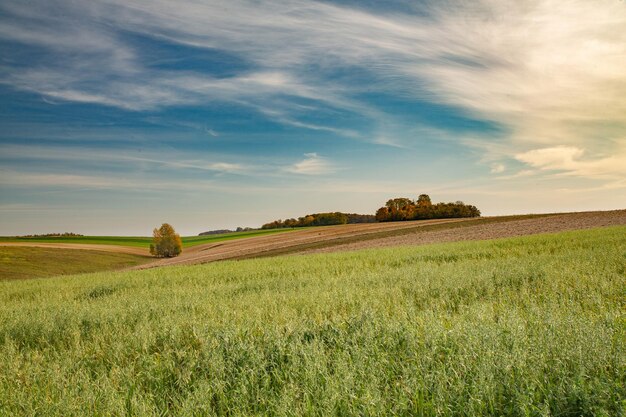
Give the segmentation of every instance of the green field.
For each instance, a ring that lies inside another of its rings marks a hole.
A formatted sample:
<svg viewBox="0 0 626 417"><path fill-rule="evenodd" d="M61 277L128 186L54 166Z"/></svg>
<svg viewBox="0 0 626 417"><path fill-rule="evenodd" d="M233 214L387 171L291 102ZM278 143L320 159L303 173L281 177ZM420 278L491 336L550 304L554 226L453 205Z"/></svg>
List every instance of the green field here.
<svg viewBox="0 0 626 417"><path fill-rule="evenodd" d="M360 241L438 230L473 226L477 224L496 223L551 216L556 214L528 214L526 215L514 215L469 219L459 223L454 223L427 225L422 225L417 221L414 228L394 229L354 236L345 237L317 243L310 243L303 245L297 245L288 249L281 249L267 252L265 256L294 253L300 250L331 246ZM143 247L148 248L152 242L152 237L106 236L43 237L28 237L0 236L0 242L66 243L119 245L124 246ZM190 236L182 237L183 248L203 244L250 237L308 229L304 227L297 228L273 229L256 230L203 236Z"/></svg>
<svg viewBox="0 0 626 417"><path fill-rule="evenodd" d="M22 247L0 246L0 280L9 279L21 279L51 277L58 275L66 275L120 269L137 265L153 260L151 257L127 254L87 250L42 248L32 247Z"/></svg>
<svg viewBox="0 0 626 417"><path fill-rule="evenodd" d="M76 237L38 237L34 238L18 237L0 237L0 242L26 242L49 243L68 243L91 244L102 244L141 247L149 248L152 237L101 236L78 236ZM201 244L257 236L291 231L295 229L272 229L270 230L256 230L244 232L237 232L203 236L194 236L182 237L183 247L189 247Z"/></svg>
<svg viewBox="0 0 626 417"><path fill-rule="evenodd" d="M209 415L250 416L258 415L313 416L621 416L626 412L626 226L501 240L227 262L129 272L114 272L36 280L0 281L0 416L162 415L183 416Z"/></svg>

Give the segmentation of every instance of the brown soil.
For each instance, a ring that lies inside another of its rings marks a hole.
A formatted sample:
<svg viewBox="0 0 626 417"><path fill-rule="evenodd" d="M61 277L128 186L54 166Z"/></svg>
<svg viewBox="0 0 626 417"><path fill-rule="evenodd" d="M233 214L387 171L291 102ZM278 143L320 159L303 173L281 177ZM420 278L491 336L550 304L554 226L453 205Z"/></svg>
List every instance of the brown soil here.
<svg viewBox="0 0 626 417"><path fill-rule="evenodd" d="M545 233L553 233L557 232L620 225L626 225L626 210L616 210L616 211L571 213L519 220L478 224L460 228L430 231L422 231L416 230L415 233L351 243L331 247L308 250L301 253L317 253L356 250L360 249L410 245L422 245L445 242L493 239Z"/></svg>
<svg viewBox="0 0 626 417"><path fill-rule="evenodd" d="M230 259L238 259L279 254L280 253L299 251L304 248L310 249L312 245L342 243L344 239L357 236L361 237L374 236L384 233L419 227L456 223L469 221L477 219L441 219L435 220L388 223L377 223L316 227L285 233L253 237L196 246L184 249L182 254L175 258L169 258L138 266L132 269L142 269L162 266L195 264Z"/></svg>
<svg viewBox="0 0 626 417"><path fill-rule="evenodd" d="M132 268L141 269L163 266L196 264L229 259L242 259L291 254L320 253L408 245L420 245L443 242L490 239L619 225L626 225L626 209L613 211L490 217L470 219L447 219L383 223L357 224L309 228L285 233L252 237L195 246L185 249L179 257L155 260ZM6 242L0 245L74 249L83 249L141 255L147 256L145 248L110 245L62 243Z"/></svg>
<svg viewBox="0 0 626 417"><path fill-rule="evenodd" d="M109 252L122 253L135 255L150 256L146 248L116 245L96 244L59 243L49 243L27 242L0 242L0 246L10 246L31 247L48 248L93 250L103 252Z"/></svg>
<svg viewBox="0 0 626 417"><path fill-rule="evenodd" d="M514 216L487 217L475 219L452 219L334 226L312 228L281 234L247 238L187 248L179 257L159 260L132 268L141 269L161 266L194 264L231 259L241 259L274 256L283 254L331 252L405 245L419 245L442 242L490 239L618 225L626 225L626 210L616 211Z"/></svg>

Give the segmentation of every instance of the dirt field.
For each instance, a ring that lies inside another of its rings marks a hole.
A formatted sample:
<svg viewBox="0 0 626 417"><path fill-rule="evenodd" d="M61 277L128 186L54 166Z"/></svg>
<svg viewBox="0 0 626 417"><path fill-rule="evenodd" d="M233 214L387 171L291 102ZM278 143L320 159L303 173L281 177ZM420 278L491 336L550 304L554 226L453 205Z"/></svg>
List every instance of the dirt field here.
<svg viewBox="0 0 626 417"><path fill-rule="evenodd" d="M406 245L420 245L443 242L490 239L618 225L626 225L626 210L516 216L485 217L470 219L447 219L401 222L360 224L308 228L287 233L273 234L207 244L186 248L179 257L152 261L130 269L142 269L162 266L196 264L229 259L241 259L289 254L297 254L331 252ZM47 248L83 249L149 256L145 248L109 245L19 242L21 243L0 243L0 246L26 246Z"/></svg>
<svg viewBox="0 0 626 417"><path fill-rule="evenodd" d="M347 225L314 228L283 234L243 239L211 245L202 245L185 250L182 255L176 258L164 259L138 266L132 269L140 269L171 265L195 264L230 259L240 259L298 253L310 253L329 252L404 245L414 245L465 240L479 240L600 227L615 225L626 225L626 210L618 211L594 212L525 216L487 217L475 219L454 219Z"/></svg>
<svg viewBox="0 0 626 417"><path fill-rule="evenodd" d="M301 253L316 253L355 250L369 248L374 248L409 245L421 245L444 242L494 239L544 233L552 233L571 230L576 230L619 225L626 225L626 210L618 210L616 211L571 213L551 216L520 220L479 224L461 228L431 231L422 231L416 230L415 233L398 236L375 239L304 251Z"/></svg>
<svg viewBox="0 0 626 417"><path fill-rule="evenodd" d="M0 242L0 246L27 247L66 249L92 250L102 252L108 252L121 253L135 255L150 256L148 249L139 247L114 245L94 244L61 243L47 243L25 242Z"/></svg>
<svg viewBox="0 0 626 417"><path fill-rule="evenodd" d="M202 263L230 259L237 259L281 253L289 249L298 251L302 248L310 248L311 245L328 244L347 238L358 236L362 237L412 228L469 221L473 219L441 219L437 220L387 223L352 224L348 225L330 226L309 228L288 233L249 238L206 245L200 245L185 249L181 255L175 258L162 259L155 262L139 266L132 269L142 269L170 265L182 265Z"/></svg>

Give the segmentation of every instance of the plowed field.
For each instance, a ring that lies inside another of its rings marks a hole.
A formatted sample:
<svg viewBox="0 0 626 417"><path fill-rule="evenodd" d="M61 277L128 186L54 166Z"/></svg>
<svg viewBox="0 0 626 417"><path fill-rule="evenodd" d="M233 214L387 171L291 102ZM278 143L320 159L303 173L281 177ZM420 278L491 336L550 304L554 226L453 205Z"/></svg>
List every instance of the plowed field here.
<svg viewBox="0 0 626 417"><path fill-rule="evenodd" d="M178 265L202 263L230 259L241 259L295 253L329 252L381 247L413 245L469 240L483 240L517 236L619 225L626 225L626 210L519 216L486 217L475 219L451 219L333 226L312 228L284 234L242 239L211 245L201 245L185 250L182 255L176 258L164 259L134 267L140 269L170 265Z"/></svg>
<svg viewBox="0 0 626 417"><path fill-rule="evenodd" d="M401 222L360 224L308 228L287 233L279 233L205 244L185 248L179 257L157 260L133 267L133 270L163 266L196 264L231 259L241 259L299 253L331 252L395 246L420 245L443 242L490 239L619 225L626 225L626 210L514 216L485 217L470 219L445 219ZM0 242L1 245L72 249L83 249L139 255L148 255L146 248L123 246L87 244L18 242L4 243Z"/></svg>

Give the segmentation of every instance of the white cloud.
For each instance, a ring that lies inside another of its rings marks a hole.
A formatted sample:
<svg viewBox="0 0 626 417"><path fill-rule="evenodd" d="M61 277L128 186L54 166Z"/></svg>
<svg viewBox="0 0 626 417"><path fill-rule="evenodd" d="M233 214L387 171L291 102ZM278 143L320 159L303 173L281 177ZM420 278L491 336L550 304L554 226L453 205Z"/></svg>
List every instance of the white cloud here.
<svg viewBox="0 0 626 417"><path fill-rule="evenodd" d="M215 130L211 129L205 128L205 132L209 135L213 137L219 137L219 135Z"/></svg>
<svg viewBox="0 0 626 417"><path fill-rule="evenodd" d="M241 164L237 164L220 162L219 163L215 163L206 165L207 169L226 172L239 172L244 170L244 168Z"/></svg>
<svg viewBox="0 0 626 417"><path fill-rule="evenodd" d="M407 147L401 143L401 141L385 136L379 136L374 138L373 137L372 143L382 145L388 146L400 149L407 149Z"/></svg>
<svg viewBox="0 0 626 417"><path fill-rule="evenodd" d="M47 193L57 190L103 190L143 192L163 192L170 196L174 193L190 193L194 195L200 191L217 192L227 194L244 195L261 194L277 190L268 187L239 184L235 187L231 185L209 179L195 178L177 178L166 180L160 177L142 175L137 173L93 175L80 173L72 174L53 172L46 170L36 171L30 170L26 172L21 170L1 169L0 174L0 187L18 187L22 189L45 189Z"/></svg>
<svg viewBox="0 0 626 417"><path fill-rule="evenodd" d="M571 146L560 146L555 147L536 149L515 155L516 159L529 165L534 168L545 171L561 171L567 175L591 178L598 178L611 179L620 181L626 178L626 154L621 154L602 157L590 158L584 158L586 150Z"/></svg>
<svg viewBox="0 0 626 417"><path fill-rule="evenodd" d="M147 164L162 168L173 168L178 171L181 169L243 174L258 174L263 168L249 164L220 161L212 161L208 155L202 155L197 152L191 153L184 153L170 149L158 149L129 153L127 148L116 151L65 146L61 147L37 145L16 145L0 144L0 153L3 157L11 159L15 164L19 165L26 161L45 161L66 162L69 166L77 162L84 165L100 165L123 166L130 170L137 170L138 164ZM206 159L197 159L204 156Z"/></svg>
<svg viewBox="0 0 626 417"><path fill-rule="evenodd" d="M515 156L518 160L526 163L536 168L552 170L556 169L559 170L570 170L574 168L577 162L574 160L579 158L584 154L584 150L575 147L567 146L560 146L558 147L537 149L522 153Z"/></svg>
<svg viewBox="0 0 626 417"><path fill-rule="evenodd" d="M506 168L505 167L503 164L499 163L495 163L491 165L491 170L489 171L493 174L498 174L504 172Z"/></svg>
<svg viewBox="0 0 626 417"><path fill-rule="evenodd" d="M309 175L321 175L335 172L335 167L324 158L316 154L318 153L306 153L304 159L294 164L287 168L287 171L298 174Z"/></svg>
<svg viewBox="0 0 626 417"><path fill-rule="evenodd" d="M622 2L611 0L524 0L432 1L414 5L422 13L408 14L378 12L301 0L285 0L259 3L251 1L136 0L131 4L121 0L102 0L85 3L63 0L50 4L44 0L28 4L8 0L1 7L31 24L1 24L0 37L61 52L59 62L25 70L3 64L0 81L23 90L38 92L49 98L110 105L135 110L212 101L230 101L256 109L282 123L301 128L325 131L349 137L360 137L354 128L303 120L308 111L296 105L296 99L309 101L314 106L356 113L373 123L377 143L406 147L408 142L419 142L420 137L398 139L394 132L405 128L401 121L356 97L363 91L380 92L448 105L503 127L498 146L483 146L491 154L482 157L503 160L539 149L571 146L595 155L601 152L613 155L587 160L572 154L566 172L599 175L623 175L616 166L626 154L623 144L626 133L626 8ZM129 31L199 48L225 51L250 63L252 68L231 77L219 78L196 72L146 69L140 51L129 46L117 32ZM330 77L333 68L359 68L370 77L365 85ZM450 133L449 137L492 145L491 138L457 136ZM529 154L531 159L548 155ZM57 7L59 14L46 12Z"/></svg>

